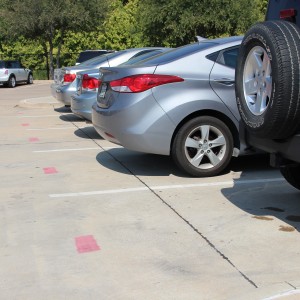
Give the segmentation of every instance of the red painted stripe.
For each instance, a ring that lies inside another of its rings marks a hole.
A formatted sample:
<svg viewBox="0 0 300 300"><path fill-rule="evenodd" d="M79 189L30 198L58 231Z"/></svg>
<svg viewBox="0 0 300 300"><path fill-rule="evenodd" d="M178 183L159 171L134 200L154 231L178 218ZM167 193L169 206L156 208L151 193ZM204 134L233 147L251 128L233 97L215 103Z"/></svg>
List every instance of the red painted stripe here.
<svg viewBox="0 0 300 300"><path fill-rule="evenodd" d="M27 123L23 123L23 124L20 125L22 126L29 126L31 124Z"/></svg>
<svg viewBox="0 0 300 300"><path fill-rule="evenodd" d="M44 173L47 174L52 174L57 173L59 172L55 169L57 168L51 167L45 167L47 168L43 168Z"/></svg>
<svg viewBox="0 0 300 300"><path fill-rule="evenodd" d="M35 137L31 137L30 139L29 137L29 142L35 142L39 141L39 138Z"/></svg>
<svg viewBox="0 0 300 300"><path fill-rule="evenodd" d="M75 242L78 254L79 253L84 253L89 252L96 251L100 250L100 248L92 235L89 235L85 236L75 237Z"/></svg>

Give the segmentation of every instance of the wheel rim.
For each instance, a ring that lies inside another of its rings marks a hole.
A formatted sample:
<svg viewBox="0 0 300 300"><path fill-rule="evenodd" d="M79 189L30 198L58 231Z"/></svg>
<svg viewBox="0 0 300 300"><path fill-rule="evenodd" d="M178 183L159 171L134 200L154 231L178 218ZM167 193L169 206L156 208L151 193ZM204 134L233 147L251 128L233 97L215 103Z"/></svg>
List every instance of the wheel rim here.
<svg viewBox="0 0 300 300"><path fill-rule="evenodd" d="M207 125L201 125L192 130L187 137L185 143L185 153L186 157L191 164L195 167L199 169L210 169L220 164L225 156L226 150L226 140L224 136L221 131L217 128L213 126Z"/></svg>
<svg viewBox="0 0 300 300"><path fill-rule="evenodd" d="M33 82L33 76L31 75L29 75L29 83L32 84Z"/></svg>
<svg viewBox="0 0 300 300"><path fill-rule="evenodd" d="M246 59L243 75L243 84L244 96L246 100L246 103L251 113L257 116L262 115L268 107L270 100L271 96L272 84L272 73L270 60L265 50L259 46L255 46L249 53Z"/></svg>
<svg viewBox="0 0 300 300"><path fill-rule="evenodd" d="M15 78L13 76L11 79L11 85L14 87L16 83Z"/></svg>

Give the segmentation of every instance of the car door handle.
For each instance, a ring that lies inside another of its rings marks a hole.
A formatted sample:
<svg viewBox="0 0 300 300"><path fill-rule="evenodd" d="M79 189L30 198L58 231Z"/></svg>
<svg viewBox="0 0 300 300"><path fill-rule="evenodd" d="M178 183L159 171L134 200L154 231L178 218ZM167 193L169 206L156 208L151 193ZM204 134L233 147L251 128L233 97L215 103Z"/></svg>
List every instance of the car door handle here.
<svg viewBox="0 0 300 300"><path fill-rule="evenodd" d="M235 82L233 79L227 78L220 78L218 79L214 79L214 81L227 86L232 86L236 83Z"/></svg>

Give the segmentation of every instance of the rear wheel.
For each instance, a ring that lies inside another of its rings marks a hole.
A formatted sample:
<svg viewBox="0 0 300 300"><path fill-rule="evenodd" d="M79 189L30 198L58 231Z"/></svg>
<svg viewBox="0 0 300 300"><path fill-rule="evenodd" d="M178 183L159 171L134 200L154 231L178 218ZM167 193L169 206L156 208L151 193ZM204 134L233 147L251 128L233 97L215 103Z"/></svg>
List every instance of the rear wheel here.
<svg viewBox="0 0 300 300"><path fill-rule="evenodd" d="M288 165L280 168L281 173L288 183L300 190L300 165Z"/></svg>
<svg viewBox="0 0 300 300"><path fill-rule="evenodd" d="M14 88L16 85L16 80L14 76L11 76L8 81L8 87L10 88Z"/></svg>
<svg viewBox="0 0 300 300"><path fill-rule="evenodd" d="M300 91L300 56L298 46L300 42L300 32L298 27L292 23L285 21L267 21L255 25L246 33L241 45L236 70L236 94L238 107L242 118L248 131L258 137L276 139L284 139L292 135L299 129L300 119L300 101L299 97Z"/></svg>
<svg viewBox="0 0 300 300"><path fill-rule="evenodd" d="M233 151L233 138L231 133L227 126L221 120L208 116L202 116L193 119L184 124L179 130L175 137L172 147L171 152L172 157L176 164L184 171L193 176L202 177L215 176L224 170L230 161Z"/></svg>
<svg viewBox="0 0 300 300"><path fill-rule="evenodd" d="M33 75L31 73L28 75L27 84L33 84Z"/></svg>

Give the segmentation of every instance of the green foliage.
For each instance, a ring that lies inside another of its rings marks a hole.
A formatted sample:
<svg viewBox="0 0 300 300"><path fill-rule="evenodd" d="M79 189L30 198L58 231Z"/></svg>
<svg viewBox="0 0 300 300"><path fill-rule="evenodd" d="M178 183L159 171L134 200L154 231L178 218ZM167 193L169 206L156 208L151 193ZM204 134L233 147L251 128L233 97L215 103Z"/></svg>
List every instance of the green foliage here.
<svg viewBox="0 0 300 300"><path fill-rule="evenodd" d="M127 48L150 46L162 46L175 47L192 42L197 35L209 38L243 34L253 23L263 20L266 11L268 0L167 0L88 0L0 0L0 58L20 58L24 65L33 69L38 76L45 76L45 70L50 67L51 73L55 67L74 65L79 52L88 49L112 49L119 50Z"/></svg>
<svg viewBox="0 0 300 300"><path fill-rule="evenodd" d="M105 32L105 36L104 45L106 49L112 49L119 50L128 48L139 47L144 46L145 42L142 38L141 31L137 22L137 17L136 17L139 0L132 0L124 1L118 0L113 3L112 10L105 22L104 26Z"/></svg>
<svg viewBox="0 0 300 300"><path fill-rule="evenodd" d="M190 0L171 0L167 1L159 0L142 0L139 6L139 22L143 32L143 36L147 38L151 46L178 46L192 42L197 35L209 38L232 35L239 35L243 33L255 22L261 18L261 13L258 8L257 1L241 0L204 0L200 1Z"/></svg>

